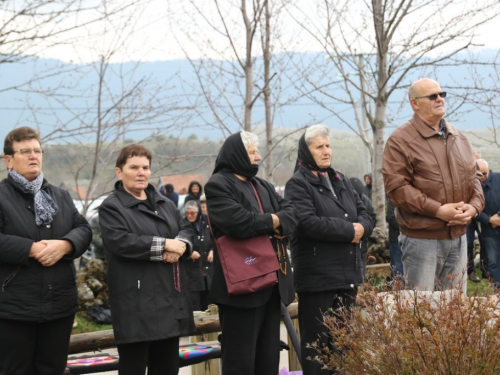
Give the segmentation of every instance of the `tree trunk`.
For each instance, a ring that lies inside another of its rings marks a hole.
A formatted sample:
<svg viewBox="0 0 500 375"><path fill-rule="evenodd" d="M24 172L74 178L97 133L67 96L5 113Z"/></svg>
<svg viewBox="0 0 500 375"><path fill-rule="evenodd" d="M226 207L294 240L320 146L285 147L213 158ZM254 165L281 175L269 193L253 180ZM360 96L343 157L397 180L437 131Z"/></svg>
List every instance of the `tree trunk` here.
<svg viewBox="0 0 500 375"><path fill-rule="evenodd" d="M266 174L266 178L269 182L273 183L273 160L271 151L273 146L273 126L271 106L272 106L271 102L270 79L271 81L270 70L271 55L270 46L270 33L271 35L270 20L271 17L269 9L269 2L265 0L265 29L263 39L264 76L264 97L265 111L266 133L266 161L265 166Z"/></svg>
<svg viewBox="0 0 500 375"><path fill-rule="evenodd" d="M247 14L246 7L246 0L241 0L241 8L243 19L245 24L246 36L246 58L244 67L245 79L245 88L244 123L244 130L250 132L252 131L252 124L251 122L252 118L253 84L253 73L252 50L252 45L253 37L252 26Z"/></svg>
<svg viewBox="0 0 500 375"><path fill-rule="evenodd" d="M387 91L388 75L387 68L388 46L389 41L385 37L383 0L372 0L373 6L374 22L374 26L376 34L377 52L377 94L376 101L375 116L373 124L373 155L372 178L372 201L377 217L376 227L386 231L385 206L385 192L382 173L382 157L385 144L385 140L387 100Z"/></svg>

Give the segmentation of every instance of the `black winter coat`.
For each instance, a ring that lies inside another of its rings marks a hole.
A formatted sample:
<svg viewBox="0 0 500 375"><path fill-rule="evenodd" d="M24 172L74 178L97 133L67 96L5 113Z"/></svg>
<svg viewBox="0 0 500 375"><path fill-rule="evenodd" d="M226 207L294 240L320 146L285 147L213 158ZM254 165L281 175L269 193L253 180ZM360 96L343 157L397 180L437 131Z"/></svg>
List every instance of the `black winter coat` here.
<svg viewBox="0 0 500 375"><path fill-rule="evenodd" d="M85 218L78 212L68 192L51 185L45 179L41 188L48 193L57 204L58 210L51 224L46 226L37 226L35 222L34 203L34 196L26 191L9 177L0 183L0 280L2 287L0 294L0 319L42 322L58 319L75 313L79 308L73 259L82 255L89 247L92 237L91 229ZM55 264L49 267L42 266L36 259L28 257L32 244L45 239L68 240L72 244L73 252L62 258Z"/></svg>
<svg viewBox="0 0 500 375"><path fill-rule="evenodd" d="M357 222L363 225L365 231L363 241L367 240L373 229L373 221L358 196L354 191L348 179L339 173L338 185L343 185L337 195L338 199L334 198L328 186L323 184L305 165L301 165L286 185L285 191L286 197L292 201L300 215L300 219L296 233L292 239L292 256L295 288L297 292L310 292L352 288L363 283L360 244L351 243L354 237L354 230L353 223Z"/></svg>
<svg viewBox="0 0 500 375"><path fill-rule="evenodd" d="M493 228L489 221L491 216L498 213L500 210L500 173L497 173L490 171L489 177L482 185L485 200L485 204L484 209L481 213L477 219L481 222L481 236L495 236L499 235L500 231L500 227Z"/></svg>
<svg viewBox="0 0 500 375"><path fill-rule="evenodd" d="M190 253L189 245L183 257L179 259L180 275L175 272L174 264L151 260L151 249L154 237L173 239L178 236L192 242L193 233L188 223L183 220L173 202L156 192L151 184L147 192L155 198L155 212L125 191L118 181L115 192L102 203L99 209L99 217L104 247L108 261L108 282L114 335L117 344L158 340L191 334L195 330L189 293L187 275L185 269L185 259ZM180 280L180 292L175 289L174 276Z"/></svg>
<svg viewBox="0 0 500 375"><path fill-rule="evenodd" d="M242 239L264 234L273 235L273 225L271 213L275 214L279 217L282 227L282 233L287 236L294 231L298 220L297 212L289 200L284 199L277 194L271 184L259 178L252 179L259 194L265 214L261 213L258 203L243 181L240 180L231 173L225 172L219 172L212 175L205 187L209 218L216 238L225 235ZM215 267L213 280L211 286L209 299L215 303L244 308L252 308L260 306L266 303L272 294L272 287L253 293L234 296L229 296L221 265L215 251ZM293 283L289 259L286 253L285 263L286 269L286 275L278 270L279 290L282 301L288 306L294 299ZM273 236L271 240L276 252L276 241Z"/></svg>
<svg viewBox="0 0 500 375"><path fill-rule="evenodd" d="M213 263L208 262L209 251L213 249L212 241L207 219L204 215L201 215L200 231L194 228L193 251L197 251L200 255L200 259L194 260L190 259L186 261L187 270L189 278L189 289L194 292L208 290L212 281L214 270ZM194 223L190 225L193 228Z"/></svg>

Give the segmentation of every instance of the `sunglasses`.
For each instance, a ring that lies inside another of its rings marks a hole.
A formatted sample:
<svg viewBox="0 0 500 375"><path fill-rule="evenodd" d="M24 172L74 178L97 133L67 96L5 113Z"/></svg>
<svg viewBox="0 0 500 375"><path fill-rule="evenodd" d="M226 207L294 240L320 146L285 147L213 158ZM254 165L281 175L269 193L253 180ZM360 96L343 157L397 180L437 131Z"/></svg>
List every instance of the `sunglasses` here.
<svg viewBox="0 0 500 375"><path fill-rule="evenodd" d="M432 101L434 101L436 100L438 96L442 98L444 98L448 95L447 94L446 92L441 92L439 93L431 94L431 95L415 97L414 99L427 98Z"/></svg>

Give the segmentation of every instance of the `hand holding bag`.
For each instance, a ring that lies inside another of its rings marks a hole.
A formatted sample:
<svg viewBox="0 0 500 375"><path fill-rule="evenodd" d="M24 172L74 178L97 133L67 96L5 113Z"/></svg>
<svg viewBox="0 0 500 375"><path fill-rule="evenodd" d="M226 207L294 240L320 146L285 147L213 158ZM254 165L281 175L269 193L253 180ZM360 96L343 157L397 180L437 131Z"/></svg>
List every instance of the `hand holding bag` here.
<svg viewBox="0 0 500 375"><path fill-rule="evenodd" d="M256 292L270 287L278 283L277 272L279 268L278 260L269 236L265 234L245 239L238 239L224 235L216 239L212 231L209 215L207 214L210 230L216 244L219 258L223 271L228 290L228 295L238 295ZM255 187L251 184L260 207L261 213L264 213L260 199Z"/></svg>

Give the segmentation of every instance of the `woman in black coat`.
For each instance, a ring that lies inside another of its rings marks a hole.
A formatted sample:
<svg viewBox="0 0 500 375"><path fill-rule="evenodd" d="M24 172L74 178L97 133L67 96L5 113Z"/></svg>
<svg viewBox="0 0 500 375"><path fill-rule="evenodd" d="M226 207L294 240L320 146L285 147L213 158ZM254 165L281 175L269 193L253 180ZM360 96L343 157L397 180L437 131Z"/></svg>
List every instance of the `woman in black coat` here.
<svg viewBox="0 0 500 375"><path fill-rule="evenodd" d="M201 184L197 181L191 181L188 188L188 192L186 197L185 198L184 203L184 207L188 201L193 201L191 200L199 201L201 196L203 195L203 188Z"/></svg>
<svg viewBox="0 0 500 375"><path fill-rule="evenodd" d="M0 293L0 374L62 374L66 366L69 342L75 313L79 308L74 265L73 260L83 254L90 244L92 237L90 225L77 210L68 192L49 184L44 178L42 171L43 153L39 133L30 127L22 127L9 132L4 141L4 157L8 170L8 177L0 183L0 281L2 285Z"/></svg>
<svg viewBox="0 0 500 375"><path fill-rule="evenodd" d="M360 245L370 234L373 228L373 221L347 178L333 169L331 165L330 130L322 124L309 127L299 141L298 160L295 173L287 183L285 189L286 197L292 201L300 214L300 219L296 233L292 239L292 258L294 269L294 281L299 301L299 322L301 338L301 356L304 375L319 374L328 374L328 370L322 370L320 365L306 358L317 355L316 351L305 346L319 340L319 346L328 346L333 349L326 327L322 325L322 313L343 306L348 308L354 304L358 285L363 284L361 253Z"/></svg>
<svg viewBox="0 0 500 375"><path fill-rule="evenodd" d="M205 311L208 307L208 295L213 274L213 247L209 228L206 216L202 214L201 209L200 202L193 200L185 204L185 214L186 218L189 222L194 233L193 246L193 250L190 258L186 263L189 280L189 286L193 308L194 311Z"/></svg>
<svg viewBox="0 0 500 375"><path fill-rule="evenodd" d="M119 179L115 186L115 191L99 207L99 217L104 247L108 261L108 282L114 335L120 357L119 368L120 375L143 375L147 366L149 374L179 374L179 337L195 332L184 261L191 253L193 233L188 224L181 217L173 202L159 194L152 185L148 183L151 173L151 151L141 145L129 145L122 149L117 159L115 171Z"/></svg>
<svg viewBox="0 0 500 375"><path fill-rule="evenodd" d="M292 204L278 195L271 184L257 177L259 156L257 149L257 138L253 133L241 132L228 137L219 152L213 174L205 187L209 217L215 238L225 235L236 238L243 239L265 234L269 235L275 251L278 252L276 235L280 238L294 232L297 220L297 214ZM280 300L288 306L294 299L294 295L290 265L286 251L281 246L280 255L280 270L278 270L278 284L260 291L241 295L229 295L225 279L219 259L215 256L215 270L210 292L210 299L218 305L222 331L222 368L224 374L253 375L274 375L278 373L279 360ZM264 213L261 213L254 189L255 188L262 203Z"/></svg>

